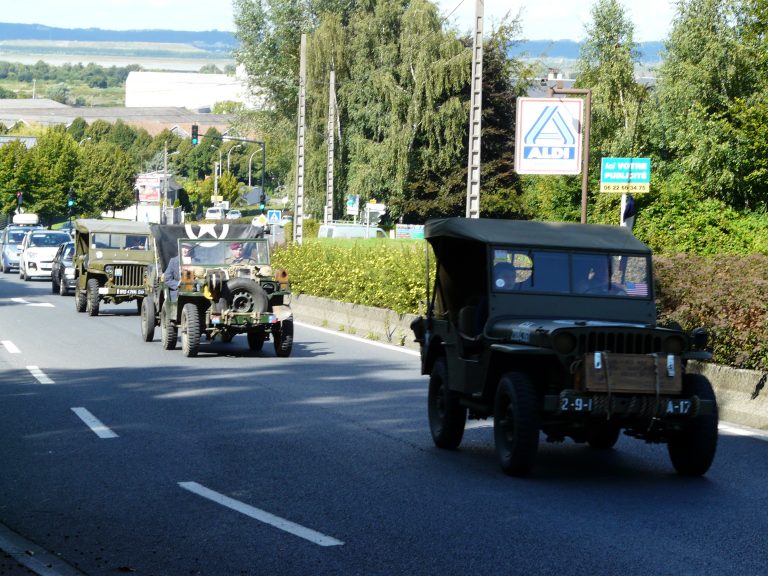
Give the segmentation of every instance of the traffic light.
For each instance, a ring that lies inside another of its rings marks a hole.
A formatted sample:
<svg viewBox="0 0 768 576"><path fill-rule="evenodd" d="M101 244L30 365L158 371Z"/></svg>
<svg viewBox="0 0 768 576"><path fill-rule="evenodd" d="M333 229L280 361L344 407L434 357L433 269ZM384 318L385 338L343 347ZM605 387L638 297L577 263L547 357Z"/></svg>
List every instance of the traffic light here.
<svg viewBox="0 0 768 576"><path fill-rule="evenodd" d="M19 208L22 204L23 198L23 193L20 191L18 191L17 194L17 201Z"/></svg>
<svg viewBox="0 0 768 576"><path fill-rule="evenodd" d="M75 205L75 200L74 193L72 189L70 189L68 193L67 205L70 209L71 208Z"/></svg>
<svg viewBox="0 0 768 576"><path fill-rule="evenodd" d="M199 143L198 130L198 125L194 123L191 127L191 141L192 145L196 145Z"/></svg>
<svg viewBox="0 0 768 576"><path fill-rule="evenodd" d="M260 200L259 202L261 211L262 210L264 210L266 205L266 196L264 191L262 191L260 195Z"/></svg>

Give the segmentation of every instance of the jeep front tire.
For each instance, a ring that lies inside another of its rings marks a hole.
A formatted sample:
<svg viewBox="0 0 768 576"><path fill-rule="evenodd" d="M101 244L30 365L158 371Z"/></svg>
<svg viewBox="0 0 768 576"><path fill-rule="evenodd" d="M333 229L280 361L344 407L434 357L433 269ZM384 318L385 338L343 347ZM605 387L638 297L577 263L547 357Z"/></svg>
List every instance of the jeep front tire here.
<svg viewBox="0 0 768 576"><path fill-rule="evenodd" d="M670 434L668 442L668 452L672 463L678 474L685 476L700 476L706 473L712 464L717 447L719 418L715 395L711 384L707 378L699 374L684 374L683 391L700 399L713 401L714 405L712 413L695 416L684 429Z"/></svg>
<svg viewBox="0 0 768 576"><path fill-rule="evenodd" d="M499 463L505 474L512 476L527 476L534 465L538 449L540 422L536 390L529 376L520 372L508 372L500 379L495 396L494 415L494 429L495 449Z"/></svg>
<svg viewBox="0 0 768 576"><path fill-rule="evenodd" d="M194 303L186 303L182 309L181 322L181 335L182 351L186 357L193 357L198 354L200 342L200 319L199 310Z"/></svg>
<svg viewBox="0 0 768 576"><path fill-rule="evenodd" d="M99 312L99 281L95 278L90 278L87 283L87 289L86 310L89 316L98 316Z"/></svg>

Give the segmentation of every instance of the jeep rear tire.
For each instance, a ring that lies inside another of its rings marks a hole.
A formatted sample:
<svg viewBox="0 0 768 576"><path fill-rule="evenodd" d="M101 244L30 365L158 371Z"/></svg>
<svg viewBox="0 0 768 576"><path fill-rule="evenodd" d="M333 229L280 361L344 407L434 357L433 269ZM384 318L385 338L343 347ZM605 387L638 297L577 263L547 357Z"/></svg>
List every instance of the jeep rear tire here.
<svg viewBox="0 0 768 576"><path fill-rule="evenodd" d="M536 391L533 383L527 374L518 372L508 372L500 379L495 396L494 415L494 434L496 454L502 470L509 476L525 476L529 474L534 464L537 455L539 439L540 421Z"/></svg>
<svg viewBox="0 0 768 576"><path fill-rule="evenodd" d="M173 350L176 348L177 340L177 327L167 312L167 306L164 304L161 309L160 317L161 335L161 339L164 350Z"/></svg>
<svg viewBox="0 0 768 576"><path fill-rule="evenodd" d="M182 351L186 357L194 357L198 354L200 342L200 319L199 310L194 303L186 303L182 309L181 322L181 339Z"/></svg>
<svg viewBox="0 0 768 576"><path fill-rule="evenodd" d="M78 284L75 288L75 294L74 292L75 300L75 305L77 313L85 313L87 305L85 293L80 289Z"/></svg>
<svg viewBox="0 0 768 576"><path fill-rule="evenodd" d="M435 362L430 375L428 394L428 418L433 441L437 447L445 449L456 449L461 444L466 423L467 409L460 405L456 394L448 388L448 377L446 359L440 356Z"/></svg>
<svg viewBox="0 0 768 576"><path fill-rule="evenodd" d="M272 332L276 357L286 357L290 356L292 349L294 329L293 328L293 321L288 319L273 325Z"/></svg>
<svg viewBox="0 0 768 576"><path fill-rule="evenodd" d="M672 463L678 474L686 476L700 476L706 473L712 464L717 447L719 418L715 395L712 386L707 378L699 374L684 374L683 389L686 394L698 396L701 400L710 400L714 402L714 409L712 414L700 415L692 418L685 429L670 434L668 442L668 452Z"/></svg>
<svg viewBox="0 0 768 576"><path fill-rule="evenodd" d="M260 331L254 330L249 330L247 333L247 339L250 350L255 351L261 351L263 347L264 342L266 338L266 335Z"/></svg>
<svg viewBox="0 0 768 576"><path fill-rule="evenodd" d="M597 420L592 422L587 431L586 441L592 448L600 450L609 450L615 445L618 440L620 433L620 427L612 421L606 420Z"/></svg>
<svg viewBox="0 0 768 576"><path fill-rule="evenodd" d="M98 316L99 312L99 281L95 278L90 278L87 283L87 298L86 300L87 306L86 310L89 316Z"/></svg>
<svg viewBox="0 0 768 576"><path fill-rule="evenodd" d="M142 338L144 342L150 342L154 339L155 323L155 310L154 301L148 297L142 300L140 313L141 315L141 328Z"/></svg>

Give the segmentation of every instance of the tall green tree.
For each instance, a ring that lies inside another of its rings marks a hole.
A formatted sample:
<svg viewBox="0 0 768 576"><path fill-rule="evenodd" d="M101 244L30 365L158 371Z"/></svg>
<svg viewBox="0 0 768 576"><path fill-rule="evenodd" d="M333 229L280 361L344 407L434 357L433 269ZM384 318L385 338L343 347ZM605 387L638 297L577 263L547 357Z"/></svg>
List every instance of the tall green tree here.
<svg viewBox="0 0 768 576"><path fill-rule="evenodd" d="M15 140L0 147L0 214L9 214L17 208L18 200L17 193L21 191L24 199L31 201L28 193L32 190L30 179L31 172L30 168L31 164L30 154L23 142Z"/></svg>
<svg viewBox="0 0 768 576"><path fill-rule="evenodd" d="M113 212L125 209L134 202L134 186L136 173L129 157L118 145L110 142L101 142L97 143L87 143L81 149L80 160L73 178L73 189L76 195L79 213L97 216L104 212Z"/></svg>
<svg viewBox="0 0 768 576"><path fill-rule="evenodd" d="M31 188L28 194L30 198L31 210L38 214L42 222L50 223L57 217L64 215L67 210L67 197L69 189L79 162L78 153L78 145L65 130L64 126L60 125L48 129L37 141L36 145L30 151Z"/></svg>
<svg viewBox="0 0 768 576"><path fill-rule="evenodd" d="M661 67L657 93L658 111L654 134L655 143L668 161L667 172L678 174L694 196L701 198L717 198L737 208L765 208L768 204L768 162L762 127L768 119L766 107L766 83L768 64L765 39L766 11L765 2L750 0L681 0L667 47L667 56Z"/></svg>

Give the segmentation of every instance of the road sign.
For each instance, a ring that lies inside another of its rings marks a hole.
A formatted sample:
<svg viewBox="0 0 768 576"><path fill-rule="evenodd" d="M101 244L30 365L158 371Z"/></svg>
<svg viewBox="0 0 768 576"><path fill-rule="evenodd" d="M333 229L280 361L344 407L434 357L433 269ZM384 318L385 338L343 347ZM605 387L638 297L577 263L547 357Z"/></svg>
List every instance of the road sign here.
<svg viewBox="0 0 768 576"><path fill-rule="evenodd" d="M581 170L583 100L579 99L547 98L517 98L517 116L515 170L520 174L579 174Z"/></svg>
<svg viewBox="0 0 768 576"><path fill-rule="evenodd" d="M601 158L601 172L600 191L612 193L637 193L648 192L650 188L651 165L650 158Z"/></svg>
<svg viewBox="0 0 768 576"><path fill-rule="evenodd" d="M278 224L281 222L282 218L281 210L267 210L267 221L270 225L274 224Z"/></svg>
<svg viewBox="0 0 768 576"><path fill-rule="evenodd" d="M354 194L348 194L346 204L346 214L351 215L357 216L359 213L359 196Z"/></svg>

